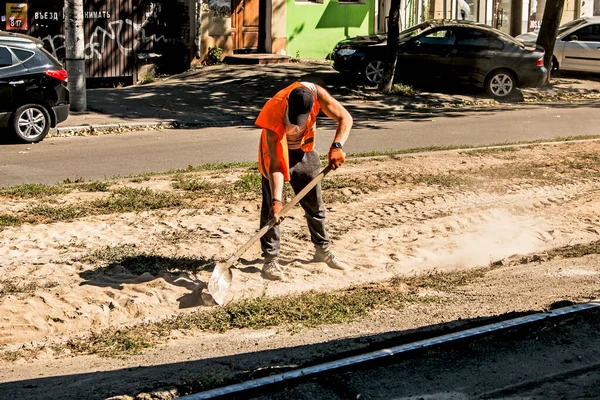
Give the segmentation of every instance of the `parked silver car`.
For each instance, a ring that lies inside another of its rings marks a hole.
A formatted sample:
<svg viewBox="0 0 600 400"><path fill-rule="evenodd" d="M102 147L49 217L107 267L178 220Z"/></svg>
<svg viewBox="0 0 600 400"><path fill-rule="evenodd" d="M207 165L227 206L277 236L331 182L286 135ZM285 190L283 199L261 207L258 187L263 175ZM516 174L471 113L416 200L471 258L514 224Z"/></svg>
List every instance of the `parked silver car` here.
<svg viewBox="0 0 600 400"><path fill-rule="evenodd" d="M574 20L559 27L558 33L554 50L552 70L556 71L561 70L600 73L600 17L587 17ZM536 42L538 34L537 32L529 32L516 36L516 39L526 44L532 44Z"/></svg>

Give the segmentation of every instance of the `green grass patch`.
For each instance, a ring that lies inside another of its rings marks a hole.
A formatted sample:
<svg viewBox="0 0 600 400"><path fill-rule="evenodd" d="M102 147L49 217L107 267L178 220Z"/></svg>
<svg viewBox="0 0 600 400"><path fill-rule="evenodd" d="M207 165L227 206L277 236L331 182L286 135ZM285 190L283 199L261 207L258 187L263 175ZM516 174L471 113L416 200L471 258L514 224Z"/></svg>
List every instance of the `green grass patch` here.
<svg viewBox="0 0 600 400"><path fill-rule="evenodd" d="M579 244L571 245L558 248L552 250L547 252L548 256L552 258L556 257L569 258L577 258L582 257L588 255L596 254L600 254L600 241L594 241L594 242Z"/></svg>
<svg viewBox="0 0 600 400"><path fill-rule="evenodd" d="M152 175L158 175L156 174L145 173L134 177L129 180L133 183L140 183L145 182L150 180Z"/></svg>
<svg viewBox="0 0 600 400"><path fill-rule="evenodd" d="M110 182L106 182L94 181L96 182L91 182L79 184L76 185L76 188L81 191L88 192L107 192L110 188L111 184Z"/></svg>
<svg viewBox="0 0 600 400"><path fill-rule="evenodd" d="M22 218L12 215L0 214L0 229L12 226L18 226L22 224L23 222Z"/></svg>
<svg viewBox="0 0 600 400"><path fill-rule="evenodd" d="M414 89L412 86L400 83L393 85L390 93L394 95L401 96L409 97L414 96L420 93L419 90Z"/></svg>
<svg viewBox="0 0 600 400"><path fill-rule="evenodd" d="M90 214L90 211L84 206L74 206L70 205L58 206L47 204L37 204L39 205L34 205L26 209L27 219L28 222L39 222L40 219L46 223L61 221L67 221L84 217Z"/></svg>
<svg viewBox="0 0 600 400"><path fill-rule="evenodd" d="M0 297L12 294L25 293L33 293L38 287L36 283L32 282L18 282L13 279L0 280Z"/></svg>
<svg viewBox="0 0 600 400"><path fill-rule="evenodd" d="M54 282L48 282L40 286L36 281L20 282L15 279L10 278L8 279L0 280L0 298L9 295L28 293L34 293L36 290L46 288L52 288L58 286L58 283Z"/></svg>
<svg viewBox="0 0 600 400"><path fill-rule="evenodd" d="M238 191L249 192L260 194L262 193L262 175L259 173L246 173L241 175L234 185L234 190Z"/></svg>
<svg viewBox="0 0 600 400"><path fill-rule="evenodd" d="M110 197L102 199L98 199L90 203L90 207L94 209L94 214L116 213L131 212L178 207L183 204L181 197L173 193L156 191L146 188L141 189L133 188L120 188L112 192Z"/></svg>
<svg viewBox="0 0 600 400"><path fill-rule="evenodd" d="M426 274L409 277L405 277L399 276L392 279L392 284L395 285L403 284L413 288L428 289L433 289L439 291L449 292L458 287L466 285L484 277L489 268L477 268L463 271L443 272L436 270L431 271Z"/></svg>
<svg viewBox="0 0 600 400"><path fill-rule="evenodd" d="M212 171L242 168L249 168L253 170L258 170L258 166L257 162L234 162L230 163L208 163L197 166L191 166L191 165L184 169L172 169L167 171L166 174L173 174L191 172Z"/></svg>
<svg viewBox="0 0 600 400"><path fill-rule="evenodd" d="M505 153L513 153L522 150L522 148L510 146L508 147L495 147L469 150L459 153L465 155L477 156L481 156Z"/></svg>
<svg viewBox="0 0 600 400"><path fill-rule="evenodd" d="M183 176L176 176L172 183L172 187L177 190L181 190L195 192L203 192L208 191L214 189L215 185L209 182L202 179L194 178L187 178Z"/></svg>
<svg viewBox="0 0 600 400"><path fill-rule="evenodd" d="M94 354L105 357L112 357L126 355L133 355L140 354L143 350L152 346L157 343L164 333L155 331L151 332L145 331L145 324L124 329L111 329L100 332L94 332L84 337L70 338L61 350L67 349L71 354Z"/></svg>
<svg viewBox="0 0 600 400"><path fill-rule="evenodd" d="M325 293L313 291L299 295L272 298L262 297L242 300L211 311L181 315L168 322L169 326L176 329L198 329L219 332L242 328L261 329L275 326L286 325L292 329L299 327L311 327L327 324L349 323L365 316L368 312L381 307L389 307L400 308L415 297L408 294L385 289L372 288L356 288L340 293Z"/></svg>
<svg viewBox="0 0 600 400"><path fill-rule="evenodd" d="M55 185L33 184L26 184L22 185L0 189L0 195L10 197L19 198L39 198L69 193L71 190L63 186Z"/></svg>
<svg viewBox="0 0 600 400"><path fill-rule="evenodd" d="M138 253L135 247L131 245L123 245L119 246L107 246L103 248L95 250L79 258L78 261L91 264L107 264L118 263L126 258L136 256Z"/></svg>
<svg viewBox="0 0 600 400"><path fill-rule="evenodd" d="M153 191L146 188L142 189L130 188L120 188L110 193L112 194L108 197L77 205L64 205L40 204L34 205L26 209L27 219L28 222L41 222L48 223L60 221L67 221L91 215L131 212L137 212L165 208L172 208L181 206L183 202L181 197L174 193L168 192Z"/></svg>

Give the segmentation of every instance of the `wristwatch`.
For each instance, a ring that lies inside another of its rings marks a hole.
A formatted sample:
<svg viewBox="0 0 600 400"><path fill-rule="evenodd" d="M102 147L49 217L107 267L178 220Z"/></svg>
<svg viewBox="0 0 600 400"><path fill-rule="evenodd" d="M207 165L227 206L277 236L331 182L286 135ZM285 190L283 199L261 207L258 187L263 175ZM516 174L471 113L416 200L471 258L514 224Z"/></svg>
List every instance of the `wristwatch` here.
<svg viewBox="0 0 600 400"><path fill-rule="evenodd" d="M331 148L335 148L342 149L342 143L338 142L333 142L331 146Z"/></svg>

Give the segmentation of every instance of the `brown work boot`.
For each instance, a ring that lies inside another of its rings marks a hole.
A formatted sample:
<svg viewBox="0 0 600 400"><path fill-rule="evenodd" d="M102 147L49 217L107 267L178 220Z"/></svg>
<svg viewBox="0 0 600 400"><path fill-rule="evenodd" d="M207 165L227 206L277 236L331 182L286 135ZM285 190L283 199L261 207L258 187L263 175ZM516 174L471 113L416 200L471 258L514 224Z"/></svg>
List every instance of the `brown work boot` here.
<svg viewBox="0 0 600 400"><path fill-rule="evenodd" d="M264 262L262 272L265 278L272 280L285 280L286 277L284 271L275 259Z"/></svg>
<svg viewBox="0 0 600 400"><path fill-rule="evenodd" d="M315 255L313 260L317 262L325 262L330 268L340 270L348 270L349 268L347 264L336 257L329 249L325 249L320 247L316 247Z"/></svg>

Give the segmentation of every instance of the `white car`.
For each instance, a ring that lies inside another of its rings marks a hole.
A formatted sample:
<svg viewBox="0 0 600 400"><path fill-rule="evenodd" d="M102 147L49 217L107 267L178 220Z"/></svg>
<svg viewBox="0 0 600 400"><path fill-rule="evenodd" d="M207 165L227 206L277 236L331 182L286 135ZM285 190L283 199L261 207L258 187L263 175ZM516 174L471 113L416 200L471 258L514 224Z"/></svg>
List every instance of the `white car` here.
<svg viewBox="0 0 600 400"><path fill-rule="evenodd" d="M600 73L600 17L587 17L574 20L559 27L558 33L554 50L553 62L552 67L553 71L561 70L570 71L579 71L596 73ZM537 41L538 32L529 32L516 36L516 39L526 44L533 44Z"/></svg>

